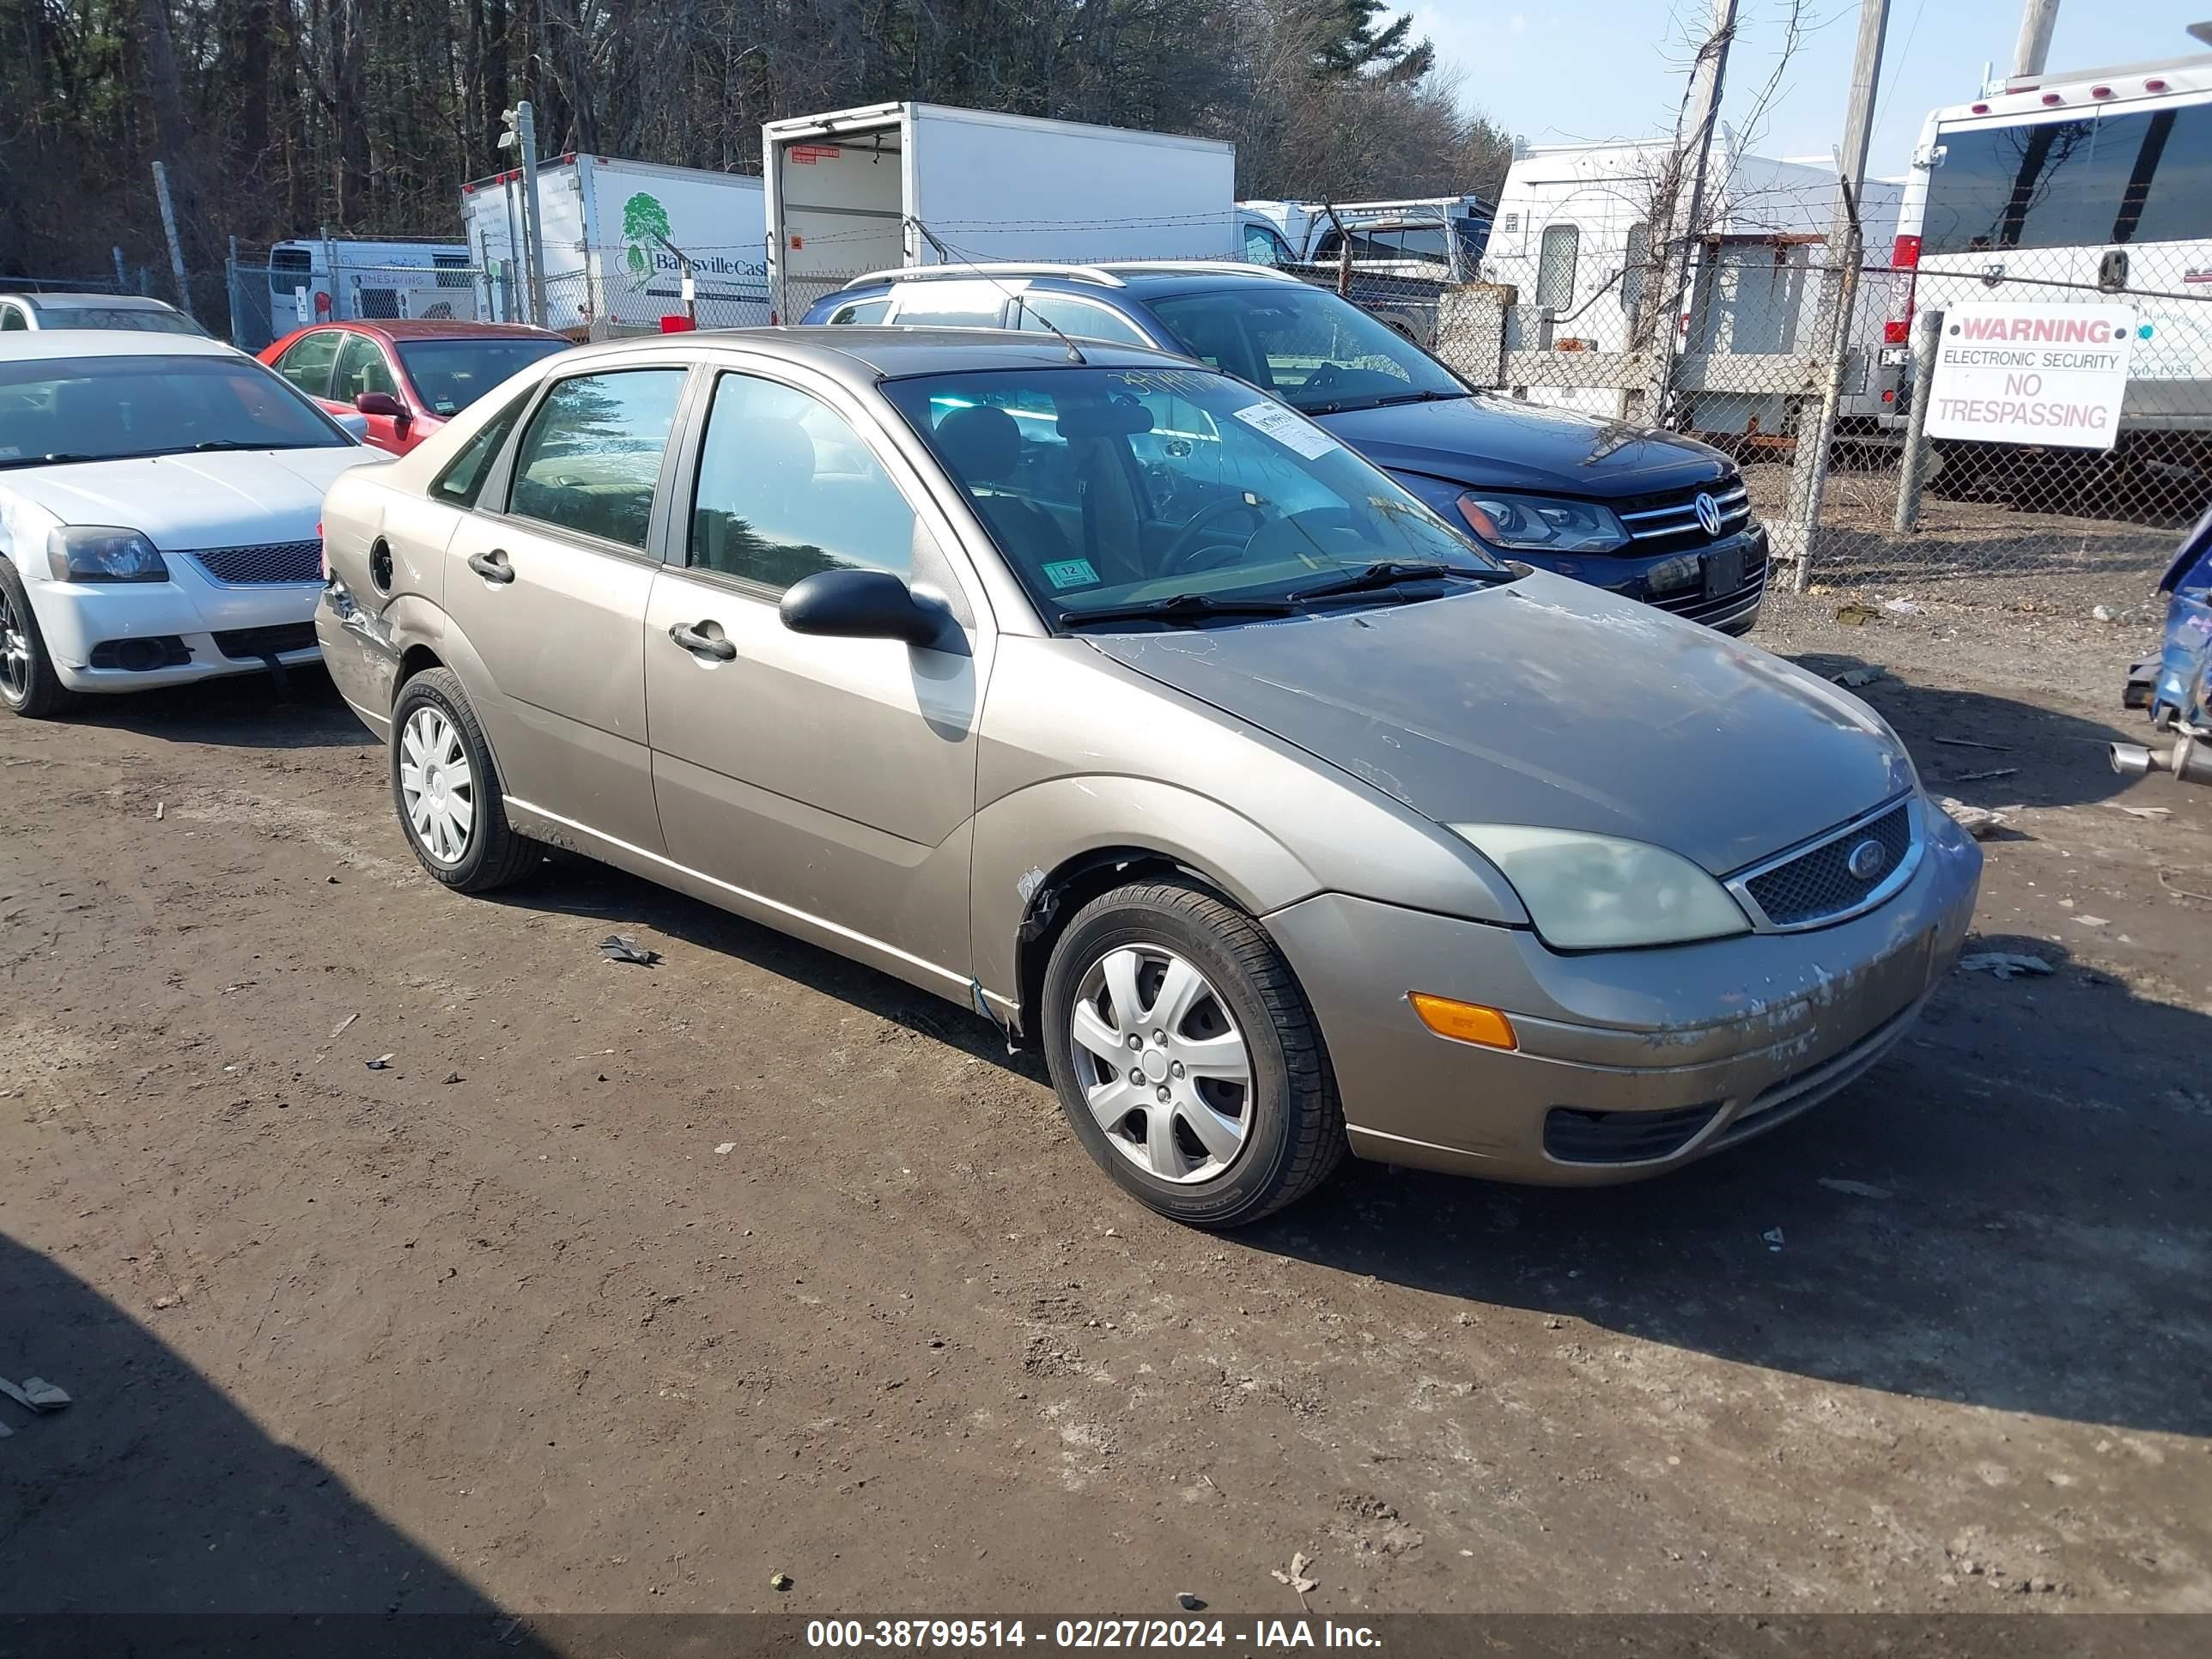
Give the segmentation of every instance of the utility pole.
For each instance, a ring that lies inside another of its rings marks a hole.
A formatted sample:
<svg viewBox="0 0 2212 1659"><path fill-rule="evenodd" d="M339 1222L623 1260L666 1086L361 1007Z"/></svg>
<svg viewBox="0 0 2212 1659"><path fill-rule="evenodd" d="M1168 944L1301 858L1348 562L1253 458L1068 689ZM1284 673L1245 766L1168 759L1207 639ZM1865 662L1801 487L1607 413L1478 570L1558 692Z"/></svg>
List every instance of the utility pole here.
<svg viewBox="0 0 2212 1659"><path fill-rule="evenodd" d="M187 316L197 321L190 293L176 217L165 163L158 159L152 165L159 208L167 240L180 307Z"/></svg>
<svg viewBox="0 0 2212 1659"><path fill-rule="evenodd" d="M529 321L544 327L548 313L543 240L538 185L538 158L533 106L526 99L501 115L506 129L498 142L500 149L514 148L520 151L523 187L523 213L529 300Z"/></svg>
<svg viewBox="0 0 2212 1659"><path fill-rule="evenodd" d="M1860 270L1864 257L1859 208L1875 112L1890 0L1861 0L1860 23L1838 165L1837 201L1826 250L1826 270L1815 357L1825 355L1823 392L1811 434L1801 415L1784 532L1795 559L1793 586L1802 593L1808 581L1812 538L1821 508L1828 459L1850 343L1848 337Z"/></svg>
<svg viewBox="0 0 2212 1659"><path fill-rule="evenodd" d="M1736 27L1737 0L1713 0L1710 29L1692 65L1680 132L1681 143L1662 183L1673 199L1650 204L1655 218L1665 214L1674 233L1652 247L1660 266L1650 286L1656 298L1644 388L1647 421L1655 425L1663 422L1684 303L1702 224L1710 154L1724 87L1727 60ZM1682 173L1687 164L1686 191Z"/></svg>
<svg viewBox="0 0 2212 1659"><path fill-rule="evenodd" d="M2013 74L2015 77L2041 75L2045 69L2058 9L2058 0L2025 0L2022 20L2015 49Z"/></svg>

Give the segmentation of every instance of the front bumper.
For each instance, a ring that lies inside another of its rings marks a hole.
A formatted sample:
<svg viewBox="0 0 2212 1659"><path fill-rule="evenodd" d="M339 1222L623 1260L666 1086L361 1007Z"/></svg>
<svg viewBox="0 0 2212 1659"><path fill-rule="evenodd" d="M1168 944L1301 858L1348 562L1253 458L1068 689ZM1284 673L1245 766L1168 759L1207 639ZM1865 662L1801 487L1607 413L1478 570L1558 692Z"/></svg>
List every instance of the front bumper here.
<svg viewBox="0 0 2212 1659"><path fill-rule="evenodd" d="M1876 910L1826 928L1646 950L1559 955L1529 933L1330 893L1304 900L1263 919L1307 991L1328 1045L1355 1153L1384 1161L1529 1183L1602 1184L1657 1175L1785 1121L1846 1086L1896 1042L1956 955L1970 923L1982 862L1979 848L1943 813L1930 811L1925 854L1911 883ZM1510 1053L1437 1037L1419 1021L1406 998L1415 990L1498 1007L1511 1017L1519 1046Z"/></svg>
<svg viewBox="0 0 2212 1659"><path fill-rule="evenodd" d="M320 584L225 585L209 580L186 556L169 554L170 580L148 583L30 582L26 588L61 684L73 691L96 693L131 691L263 671L271 659L286 665L314 662L320 652L307 637ZM164 641L166 657L176 657L179 643L185 659L140 669L94 665L100 647L132 641ZM295 635L299 643L270 650L250 648Z"/></svg>
<svg viewBox="0 0 2212 1659"><path fill-rule="evenodd" d="M1507 556L1607 590L1727 633L1741 635L1756 623L1770 574L1770 541L1765 527L1753 519L1735 533L1709 545L1678 553L1644 554L1631 549L1618 555L1554 556L1516 550Z"/></svg>

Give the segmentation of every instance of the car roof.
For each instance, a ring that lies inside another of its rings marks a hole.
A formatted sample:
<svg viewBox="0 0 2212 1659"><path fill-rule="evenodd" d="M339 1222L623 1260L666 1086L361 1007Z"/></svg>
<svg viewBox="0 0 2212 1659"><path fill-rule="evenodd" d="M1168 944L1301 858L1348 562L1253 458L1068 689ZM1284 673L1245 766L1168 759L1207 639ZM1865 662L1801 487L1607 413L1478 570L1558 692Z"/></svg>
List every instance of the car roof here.
<svg viewBox="0 0 2212 1659"><path fill-rule="evenodd" d="M564 374L598 357L633 356L641 352L689 358L702 348L724 343L805 364L852 382L866 383L915 376L1010 368L1070 367L1068 348L1048 335L994 329L815 326L682 331L665 336L642 336L579 347L557 359ZM1187 359L1150 349L1086 340L1080 343L1081 356L1090 367L1192 368Z"/></svg>
<svg viewBox="0 0 2212 1659"><path fill-rule="evenodd" d="M249 356L224 343L203 335L130 331L60 328L0 333L0 362L62 358L202 356L252 359Z"/></svg>
<svg viewBox="0 0 2212 1659"><path fill-rule="evenodd" d="M95 292L33 292L0 294L0 297L27 302L37 310L88 308L175 312L176 307L148 296Z"/></svg>
<svg viewBox="0 0 2212 1659"><path fill-rule="evenodd" d="M1110 305L1118 296L1144 298L1239 289L1280 290L1287 281L1298 282L1265 267L1236 268L1236 262L1219 262L1179 269L1172 263L1107 261L1084 267L1046 263L1026 264L1018 262L990 264L987 273L961 273L962 280L988 282L992 277L1049 286L1049 291L1083 295ZM930 283L951 279L950 271L944 277L888 273L839 291L840 296L865 298L896 290L923 291ZM1111 286L1081 274L1085 270L1106 273L1116 280Z"/></svg>
<svg viewBox="0 0 2212 1659"><path fill-rule="evenodd" d="M566 341L565 336L529 325L456 319L392 319L378 321L340 320L307 325L295 331L303 333L319 328L363 334L395 343L421 339L463 338L520 338Z"/></svg>

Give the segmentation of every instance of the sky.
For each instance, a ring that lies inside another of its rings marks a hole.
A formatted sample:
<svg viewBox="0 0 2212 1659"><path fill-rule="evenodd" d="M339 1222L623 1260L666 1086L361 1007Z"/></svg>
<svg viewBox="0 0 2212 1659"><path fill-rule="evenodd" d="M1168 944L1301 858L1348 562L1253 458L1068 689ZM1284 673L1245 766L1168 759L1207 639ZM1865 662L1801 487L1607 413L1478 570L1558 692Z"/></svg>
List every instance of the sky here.
<svg viewBox="0 0 2212 1659"><path fill-rule="evenodd" d="M1413 6L1414 32L1432 40L1445 73L1456 73L1461 101L1534 144L1661 134L1671 130L1690 54L1685 18L1709 19L1711 0L1430 0ZM1748 106L1775 74L1791 0L1740 0L1738 37L1730 54L1722 118L1737 125L1746 147L1767 156L1828 158L1840 138L1860 10L1854 0L1802 0L1813 25L1784 70L1761 131L1741 132ZM2008 73L2021 14L2021 0L1892 0L1869 172L1878 178L1905 172L1923 117L1933 107L1974 100L1985 63ZM2062 0L2048 64L2053 70L2084 70L2203 52L2183 26L2212 17L2212 0Z"/></svg>

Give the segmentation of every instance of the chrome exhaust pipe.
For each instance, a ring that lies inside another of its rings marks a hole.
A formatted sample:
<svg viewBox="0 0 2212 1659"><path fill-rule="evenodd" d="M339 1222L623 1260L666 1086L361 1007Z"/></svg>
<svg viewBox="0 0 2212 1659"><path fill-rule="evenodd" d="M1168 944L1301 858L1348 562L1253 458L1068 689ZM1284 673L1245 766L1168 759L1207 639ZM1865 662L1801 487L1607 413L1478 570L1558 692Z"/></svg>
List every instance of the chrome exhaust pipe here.
<svg viewBox="0 0 2212 1659"><path fill-rule="evenodd" d="M2169 749L2154 750L2130 743L2112 743L2107 745L2108 760L2113 772L2124 777L2142 777L2154 770L2168 771L2185 782L2212 785L2212 748L2198 743L2192 735L2179 735Z"/></svg>
<svg viewBox="0 0 2212 1659"><path fill-rule="evenodd" d="M2147 775L2157 759L2148 747L2132 743L2115 742L2107 744L2108 758L2112 771L2124 777L2135 778Z"/></svg>

